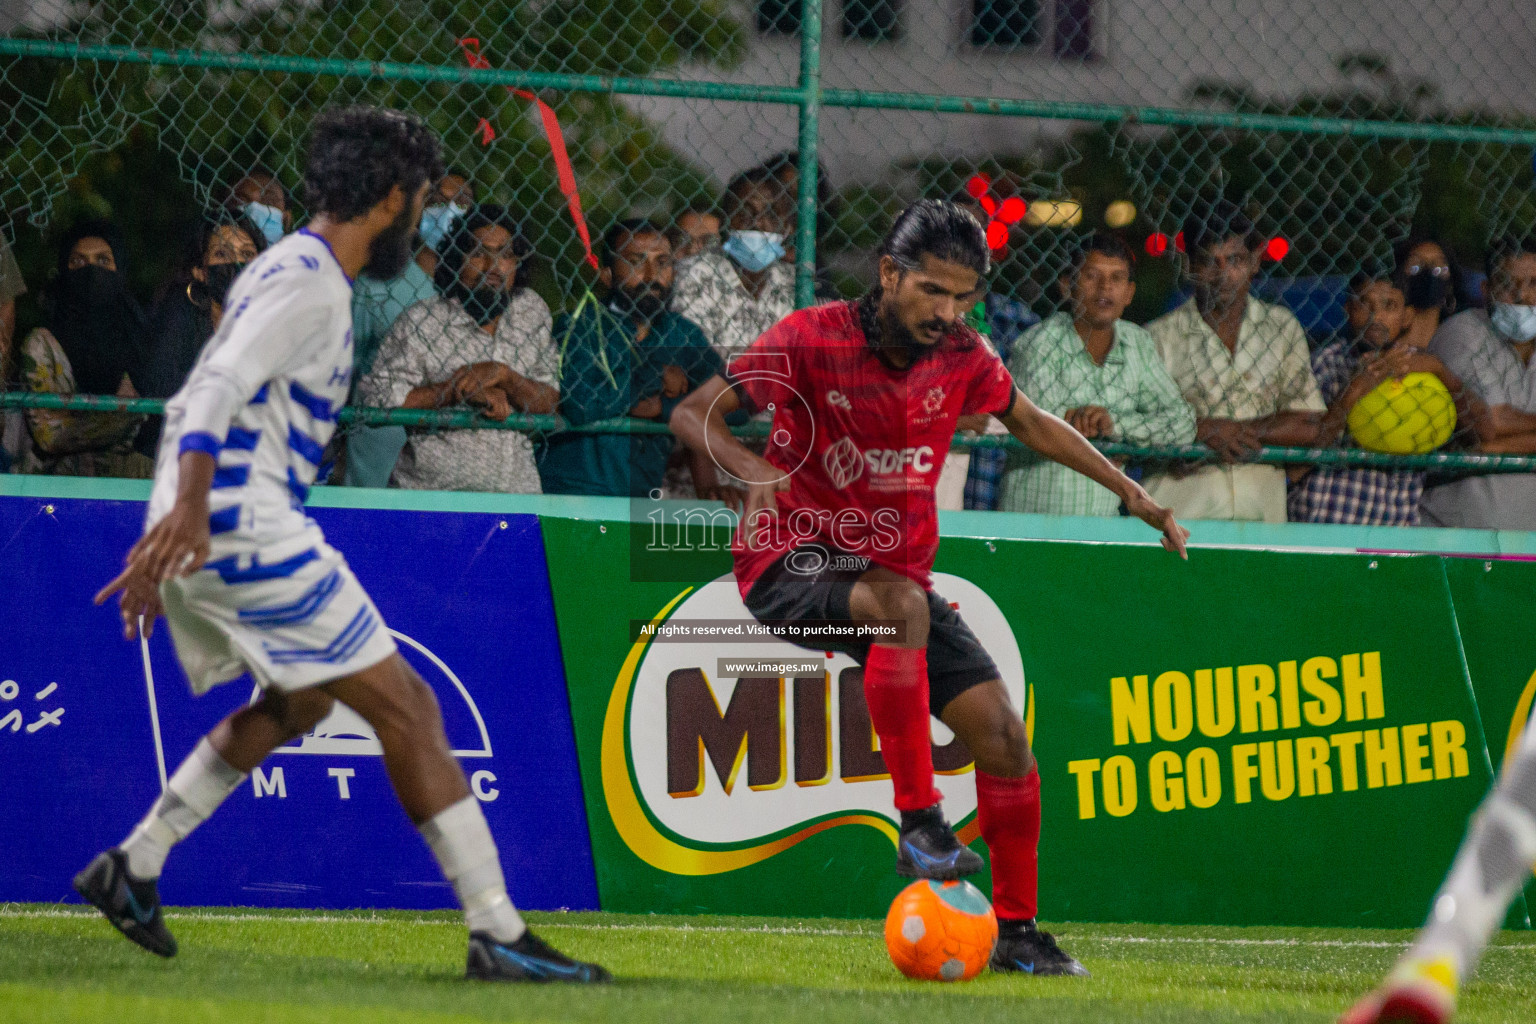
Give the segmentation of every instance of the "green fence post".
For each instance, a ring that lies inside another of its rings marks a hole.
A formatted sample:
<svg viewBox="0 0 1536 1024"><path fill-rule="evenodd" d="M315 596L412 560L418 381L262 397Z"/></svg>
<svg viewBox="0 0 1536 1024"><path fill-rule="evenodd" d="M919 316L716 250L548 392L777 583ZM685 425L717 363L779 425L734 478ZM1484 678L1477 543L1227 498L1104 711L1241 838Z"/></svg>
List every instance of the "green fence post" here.
<svg viewBox="0 0 1536 1024"><path fill-rule="evenodd" d="M796 306L802 308L814 304L816 255L819 130L819 113L821 105L820 45L821 41L821 0L801 0L801 44L798 155L798 211L796 239Z"/></svg>

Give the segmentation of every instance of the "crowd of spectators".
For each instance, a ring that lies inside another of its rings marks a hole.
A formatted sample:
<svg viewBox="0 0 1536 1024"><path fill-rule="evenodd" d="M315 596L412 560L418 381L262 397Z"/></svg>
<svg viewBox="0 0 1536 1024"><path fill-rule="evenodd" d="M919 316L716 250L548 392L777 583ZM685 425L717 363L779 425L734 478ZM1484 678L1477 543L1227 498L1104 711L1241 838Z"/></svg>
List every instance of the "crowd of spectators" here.
<svg viewBox="0 0 1536 1024"><path fill-rule="evenodd" d="M1197 207L1183 227L1185 297L1144 327L1124 319L1136 293L1137 256L1119 235L1101 231L1083 240L1056 283L1060 301L1045 319L1007 294L979 293L965 322L989 340L1027 395L1089 437L1147 448L1205 443L1212 459L1132 463L1153 496L1183 518L1536 529L1536 474L1439 475L1423 468L1247 462L1260 447L1334 448L1356 444L1352 414L1367 397L1419 373L1439 383L1456 413L1448 450L1536 455L1536 245L1511 238L1493 244L1476 285L1445 244L1420 236L1398 245L1389 264L1363 269L1349 284L1344 331L1312 342L1291 310L1255 295L1263 242L1240 206L1218 198ZM597 287L559 317L528 284L532 247L511 210L481 201L470 175L452 170L437 184L421 219L418 257L393 281L359 278L354 294L355 404L414 410L469 408L491 419L556 413L574 427L615 419L665 423L675 405L795 307L798 158L786 152L733 177L718 207L690 206L663 223L636 217L612 224L599 240ZM15 338L15 303L28 287L0 238L0 380L30 392L166 398L175 392L223 318L223 300L239 271L295 226L289 198L275 175L257 169L241 178L190 231L174 273L143 309L129 290L123 238L108 220L82 220L60 235L39 326ZM334 452L332 483L446 490L700 498L740 504L741 484L660 434L357 425ZM0 467L16 472L141 477L151 475L160 426L154 416L32 408L5 414ZM1090 482L1016 447L955 450L938 485L941 507L1085 516L1119 515L1118 499ZM1000 432L1000 425L980 416L959 424L964 432ZM976 196L952 197L987 222ZM818 267L817 297L832 297L825 272Z"/></svg>

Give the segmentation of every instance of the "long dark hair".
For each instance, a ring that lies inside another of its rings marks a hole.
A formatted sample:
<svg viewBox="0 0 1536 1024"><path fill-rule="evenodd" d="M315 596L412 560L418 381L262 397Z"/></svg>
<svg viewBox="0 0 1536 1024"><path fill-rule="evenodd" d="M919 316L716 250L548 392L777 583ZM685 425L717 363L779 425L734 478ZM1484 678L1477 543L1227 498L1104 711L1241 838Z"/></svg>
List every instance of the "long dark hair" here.
<svg viewBox="0 0 1536 1024"><path fill-rule="evenodd" d="M983 228L973 215L951 201L935 199L922 199L912 204L897 217L879 249L879 257L890 257L903 272L920 269L924 255L965 267L984 277L990 270L990 252ZM883 288L877 280L873 288L859 301L858 310L862 328L871 344L876 344L880 334L878 310Z"/></svg>
<svg viewBox="0 0 1536 1024"><path fill-rule="evenodd" d="M889 256L902 270L918 270L924 254L971 269L983 277L990 272L990 252L983 229L974 216L953 202L936 199L922 199L912 204L897 217L878 250L881 257Z"/></svg>

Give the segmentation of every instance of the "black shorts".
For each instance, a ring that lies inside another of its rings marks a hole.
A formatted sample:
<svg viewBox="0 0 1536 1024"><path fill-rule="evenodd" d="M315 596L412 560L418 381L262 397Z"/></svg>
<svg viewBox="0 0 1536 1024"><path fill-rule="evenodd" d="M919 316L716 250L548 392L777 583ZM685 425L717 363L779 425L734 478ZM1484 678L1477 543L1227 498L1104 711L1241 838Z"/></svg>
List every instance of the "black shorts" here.
<svg viewBox="0 0 1536 1024"><path fill-rule="evenodd" d="M867 560L819 545L794 549L771 564L750 589L744 603L755 618L767 625L845 623L853 621L850 603L852 588L867 568ZM927 654L930 711L937 717L954 697L976 685L1001 677L995 664L963 618L941 595L928 590L930 621ZM871 642L866 640L827 638L802 644L786 636L786 641L811 650L844 652L862 666L866 663Z"/></svg>

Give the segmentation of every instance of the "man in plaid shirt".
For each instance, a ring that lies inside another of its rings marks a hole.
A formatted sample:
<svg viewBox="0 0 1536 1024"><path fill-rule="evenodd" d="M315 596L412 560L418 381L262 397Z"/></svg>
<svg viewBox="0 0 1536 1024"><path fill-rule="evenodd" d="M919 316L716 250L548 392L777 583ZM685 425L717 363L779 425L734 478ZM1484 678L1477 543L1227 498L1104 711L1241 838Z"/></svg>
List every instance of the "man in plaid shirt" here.
<svg viewBox="0 0 1536 1024"><path fill-rule="evenodd" d="M1342 434L1349 412L1359 400L1384 381L1411 372L1431 372L1440 378L1454 394L1461 394L1461 382L1437 358L1406 342L1410 322L1401 277L1360 273L1351 283L1351 293L1346 307L1354 338L1341 338L1317 350L1311 364L1321 393L1328 406L1316 443L1325 447ZM1317 467L1291 487L1287 502L1290 521L1370 525L1418 525L1425 473L1417 470L1388 470L1366 467Z"/></svg>

